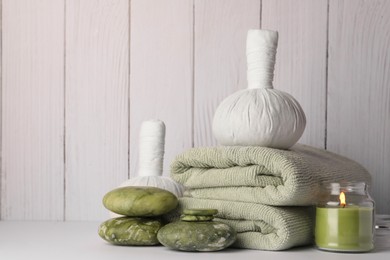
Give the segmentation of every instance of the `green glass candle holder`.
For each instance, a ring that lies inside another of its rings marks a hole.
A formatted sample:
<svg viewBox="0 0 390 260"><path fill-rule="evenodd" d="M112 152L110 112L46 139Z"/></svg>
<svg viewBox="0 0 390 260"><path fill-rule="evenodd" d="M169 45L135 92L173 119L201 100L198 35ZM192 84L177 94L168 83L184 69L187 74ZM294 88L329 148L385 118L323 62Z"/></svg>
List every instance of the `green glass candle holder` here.
<svg viewBox="0 0 390 260"><path fill-rule="evenodd" d="M371 251L374 247L374 202L368 192L367 185L363 182L347 182L343 183L332 183L324 185L321 199L316 208L315 243L318 249L329 251L344 252L364 252Z"/></svg>

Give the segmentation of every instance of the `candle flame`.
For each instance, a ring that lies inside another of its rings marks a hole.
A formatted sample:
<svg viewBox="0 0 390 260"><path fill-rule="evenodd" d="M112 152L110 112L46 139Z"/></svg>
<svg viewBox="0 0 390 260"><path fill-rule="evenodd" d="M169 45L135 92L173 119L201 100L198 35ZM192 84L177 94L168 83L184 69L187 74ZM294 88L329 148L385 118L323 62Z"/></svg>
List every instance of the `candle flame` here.
<svg viewBox="0 0 390 260"><path fill-rule="evenodd" d="M346 199L345 194L344 192L341 192L339 197L340 201L340 205L343 207L345 207L346 203Z"/></svg>

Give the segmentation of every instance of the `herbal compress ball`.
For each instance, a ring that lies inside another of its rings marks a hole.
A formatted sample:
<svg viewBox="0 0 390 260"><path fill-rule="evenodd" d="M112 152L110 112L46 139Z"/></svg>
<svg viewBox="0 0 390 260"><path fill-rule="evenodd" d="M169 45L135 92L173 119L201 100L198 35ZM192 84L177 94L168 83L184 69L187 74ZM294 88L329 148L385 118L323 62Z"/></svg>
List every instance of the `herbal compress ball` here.
<svg viewBox="0 0 390 260"><path fill-rule="evenodd" d="M165 146L165 125L163 121L156 119L152 120L149 120L142 123L139 135L139 163L138 176L130 179L121 184L120 187L133 186L149 186L156 187L167 190L171 192L178 197L183 196L184 187L180 184L172 180L170 177L162 176Z"/></svg>
<svg viewBox="0 0 390 260"><path fill-rule="evenodd" d="M135 187L142 186L157 187L169 191L178 197L182 197L184 189L184 187L167 176L162 176L164 155L165 139L165 125L163 121L156 119L152 120L144 121L141 126L139 137L139 161L138 176L127 180L120 185L120 187L137 186ZM111 217L117 217L121 215L110 212Z"/></svg>
<svg viewBox="0 0 390 260"><path fill-rule="evenodd" d="M249 30L247 38L247 63L248 69L247 73L248 83L248 88L237 92L228 97L220 104L215 113L213 123L213 133L217 140L221 145L232 146L259 146L283 149L287 149L294 145L302 135L304 131L306 123L305 115L299 103L290 95L282 91L274 89L272 84L278 38L278 33L274 31L262 30Z"/></svg>

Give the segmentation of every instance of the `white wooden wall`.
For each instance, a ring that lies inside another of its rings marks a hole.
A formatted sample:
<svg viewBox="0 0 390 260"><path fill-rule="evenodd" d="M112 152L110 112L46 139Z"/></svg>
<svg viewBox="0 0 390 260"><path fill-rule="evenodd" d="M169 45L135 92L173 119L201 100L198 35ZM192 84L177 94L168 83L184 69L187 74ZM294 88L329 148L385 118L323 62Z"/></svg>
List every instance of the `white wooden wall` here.
<svg viewBox="0 0 390 260"><path fill-rule="evenodd" d="M1 0L1 154L0 219L5 220L102 220L108 217L101 203L102 195L123 181L137 174L138 130L143 119L159 118L165 121L167 128L165 169L163 174L168 175L169 164L175 155L193 146L216 145L211 132L211 122L216 106L229 94L246 87L245 40L248 28L260 28L278 30L280 35L275 76L275 87L293 94L301 104L307 115L307 128L300 142L336 152L356 160L366 167L374 176L372 194L376 201L378 213L390 214L390 82L390 1L377 0L130 0Z"/></svg>

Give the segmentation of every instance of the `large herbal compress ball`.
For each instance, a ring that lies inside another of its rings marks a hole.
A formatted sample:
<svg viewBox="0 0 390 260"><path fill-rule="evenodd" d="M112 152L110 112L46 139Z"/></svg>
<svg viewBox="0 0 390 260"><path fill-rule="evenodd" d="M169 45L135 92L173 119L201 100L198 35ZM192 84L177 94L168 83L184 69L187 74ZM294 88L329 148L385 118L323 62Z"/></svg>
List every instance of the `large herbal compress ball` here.
<svg viewBox="0 0 390 260"><path fill-rule="evenodd" d="M213 131L214 135L220 144L228 146L238 145L247 146L260 146L287 149L296 143L304 132L305 126L305 116L302 109L297 101L290 95L284 92L274 89L250 89L237 92L225 99L218 107L215 114L213 124Z"/></svg>
<svg viewBox="0 0 390 260"><path fill-rule="evenodd" d="M251 30L248 32L247 47L248 73L248 88L237 92L229 96L220 104L215 113L213 123L213 133L218 142L222 145L229 146L259 146L283 149L287 149L294 145L302 135L304 131L306 123L305 115L299 103L289 94L273 88L272 84L277 42L278 36L277 32L262 30Z"/></svg>

